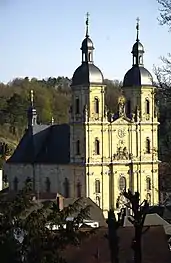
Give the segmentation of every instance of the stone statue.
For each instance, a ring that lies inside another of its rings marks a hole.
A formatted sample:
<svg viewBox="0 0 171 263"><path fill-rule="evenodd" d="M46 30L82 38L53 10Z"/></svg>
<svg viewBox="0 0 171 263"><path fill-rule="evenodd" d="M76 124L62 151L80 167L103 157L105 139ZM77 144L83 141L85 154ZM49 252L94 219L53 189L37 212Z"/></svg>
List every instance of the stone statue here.
<svg viewBox="0 0 171 263"><path fill-rule="evenodd" d="M124 147L118 147L117 149L117 153L113 155L114 160L128 160L129 158L129 154L126 147L122 148Z"/></svg>
<svg viewBox="0 0 171 263"><path fill-rule="evenodd" d="M126 115L125 114L125 100L124 96L120 96L118 100L119 115L119 117Z"/></svg>

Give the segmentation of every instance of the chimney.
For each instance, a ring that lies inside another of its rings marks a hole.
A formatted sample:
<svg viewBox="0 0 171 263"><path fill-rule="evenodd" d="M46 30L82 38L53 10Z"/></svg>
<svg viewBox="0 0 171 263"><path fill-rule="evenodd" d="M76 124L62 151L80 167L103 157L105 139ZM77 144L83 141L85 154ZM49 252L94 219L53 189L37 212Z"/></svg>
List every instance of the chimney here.
<svg viewBox="0 0 171 263"><path fill-rule="evenodd" d="M57 201L58 210L61 211L64 207L64 197L57 193L56 199Z"/></svg>

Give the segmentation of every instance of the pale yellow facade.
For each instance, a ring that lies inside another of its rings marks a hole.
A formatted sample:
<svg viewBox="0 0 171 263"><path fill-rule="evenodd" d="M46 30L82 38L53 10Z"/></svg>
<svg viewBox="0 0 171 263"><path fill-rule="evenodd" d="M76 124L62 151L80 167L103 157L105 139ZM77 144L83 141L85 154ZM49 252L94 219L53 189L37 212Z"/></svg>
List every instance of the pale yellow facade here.
<svg viewBox="0 0 171 263"><path fill-rule="evenodd" d="M113 121L108 118L104 101L105 87L101 86L78 87L72 91L72 110L70 122L71 130L71 162L76 165L85 166L86 186L86 195L99 204L105 214L112 207L117 208L117 201L124 188L140 192L141 200L148 199L151 205L157 205L159 200L158 183L158 121L154 98L155 92L155 87L147 86L128 88L124 87L123 92L125 100L123 113ZM135 112L130 119L126 117L125 110L128 100L131 101L131 112ZM80 101L78 114L75 113L76 101ZM79 153L77 151L78 141L80 145ZM120 197L119 207L122 206ZM118 103L118 112L120 107Z"/></svg>

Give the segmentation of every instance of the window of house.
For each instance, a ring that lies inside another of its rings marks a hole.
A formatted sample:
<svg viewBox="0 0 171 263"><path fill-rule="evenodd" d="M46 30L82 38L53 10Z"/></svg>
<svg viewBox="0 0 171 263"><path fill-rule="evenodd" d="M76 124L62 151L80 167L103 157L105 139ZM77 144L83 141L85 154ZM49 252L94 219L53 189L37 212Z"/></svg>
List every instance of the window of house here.
<svg viewBox="0 0 171 263"><path fill-rule="evenodd" d="M146 105L146 114L150 114L150 104L149 99L146 99L145 103Z"/></svg>
<svg viewBox="0 0 171 263"><path fill-rule="evenodd" d="M82 186L80 182L78 182L77 185L77 197L80 198L81 196L81 192L82 188L81 190Z"/></svg>
<svg viewBox="0 0 171 263"><path fill-rule="evenodd" d="M80 141L78 139L76 142L76 154L79 155L80 155Z"/></svg>
<svg viewBox="0 0 171 263"><path fill-rule="evenodd" d="M50 180L47 176L46 179L45 183L46 191L48 194L50 192L51 184Z"/></svg>
<svg viewBox="0 0 171 263"><path fill-rule="evenodd" d="M99 114L99 99L97 98L94 99L95 109L95 113L98 114Z"/></svg>
<svg viewBox="0 0 171 263"><path fill-rule="evenodd" d="M146 138L146 153L150 153L150 139L148 138Z"/></svg>
<svg viewBox="0 0 171 263"><path fill-rule="evenodd" d="M15 177L13 183L13 185L14 191L18 191L18 179L19 178Z"/></svg>
<svg viewBox="0 0 171 263"><path fill-rule="evenodd" d="M96 196L96 203L100 208L100 197L98 196Z"/></svg>
<svg viewBox="0 0 171 263"><path fill-rule="evenodd" d="M147 188L146 186L148 192L149 191L151 190L151 179L148 177L147 176L146 182Z"/></svg>
<svg viewBox="0 0 171 263"><path fill-rule="evenodd" d="M76 98L75 103L75 113L78 114L79 114L80 110L80 107L79 98Z"/></svg>
<svg viewBox="0 0 171 263"><path fill-rule="evenodd" d="M124 191L126 188L126 178L123 176L121 176L119 180L119 189L120 191Z"/></svg>
<svg viewBox="0 0 171 263"><path fill-rule="evenodd" d="M69 198L69 182L67 178L65 178L64 183L64 194L65 198Z"/></svg>
<svg viewBox="0 0 171 263"><path fill-rule="evenodd" d="M100 180L95 180L95 193L100 193Z"/></svg>
<svg viewBox="0 0 171 263"><path fill-rule="evenodd" d="M95 154L99 155L100 153L100 143L98 139L96 137L95 142Z"/></svg>

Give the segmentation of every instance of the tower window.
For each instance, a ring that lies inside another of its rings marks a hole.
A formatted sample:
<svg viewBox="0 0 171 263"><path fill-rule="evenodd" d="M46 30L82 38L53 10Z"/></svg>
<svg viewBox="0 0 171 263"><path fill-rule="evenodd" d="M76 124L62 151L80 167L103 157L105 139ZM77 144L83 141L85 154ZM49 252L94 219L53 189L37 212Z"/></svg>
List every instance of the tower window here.
<svg viewBox="0 0 171 263"><path fill-rule="evenodd" d="M150 114L150 103L148 99L147 98L145 102L146 106L146 114Z"/></svg>
<svg viewBox="0 0 171 263"><path fill-rule="evenodd" d="M80 110L80 104L79 106L80 102L79 104L79 98L76 98L75 103L75 113L78 114L79 114Z"/></svg>
<svg viewBox="0 0 171 263"><path fill-rule="evenodd" d="M14 187L14 191L18 191L18 179L19 178L15 177L13 183Z"/></svg>
<svg viewBox="0 0 171 263"><path fill-rule="evenodd" d="M119 189L120 191L124 191L126 188L126 178L123 176L121 176L119 180Z"/></svg>
<svg viewBox="0 0 171 263"><path fill-rule="evenodd" d="M80 182L78 182L77 185L77 197L80 198L81 196L81 190L82 186Z"/></svg>
<svg viewBox="0 0 171 263"><path fill-rule="evenodd" d="M146 153L150 153L150 139L148 138L146 138Z"/></svg>
<svg viewBox="0 0 171 263"><path fill-rule="evenodd" d="M46 188L46 192L49 193L50 192L50 188L51 184L50 180L47 176L46 178L45 184Z"/></svg>
<svg viewBox="0 0 171 263"><path fill-rule="evenodd" d="M100 155L100 143L98 139L96 137L95 142L95 154Z"/></svg>
<svg viewBox="0 0 171 263"><path fill-rule="evenodd" d="M129 99L127 102L127 114L130 115L131 113L131 101Z"/></svg>
<svg viewBox="0 0 171 263"><path fill-rule="evenodd" d="M69 198L69 182L67 178L65 178L64 183L64 194L65 198Z"/></svg>
<svg viewBox="0 0 171 263"><path fill-rule="evenodd" d="M89 61L91 61L91 53L88 54Z"/></svg>
<svg viewBox="0 0 171 263"><path fill-rule="evenodd" d="M77 140L76 145L76 154L79 155L80 155L80 142L81 141Z"/></svg>
<svg viewBox="0 0 171 263"><path fill-rule="evenodd" d="M96 196L96 203L100 208L100 197L98 196Z"/></svg>
<svg viewBox="0 0 171 263"><path fill-rule="evenodd" d="M99 114L99 99L97 98L96 97L94 101L95 105L95 113L98 114Z"/></svg>
<svg viewBox="0 0 171 263"><path fill-rule="evenodd" d="M147 191L150 191L151 189L151 180L148 176L146 180L146 185Z"/></svg>
<svg viewBox="0 0 171 263"><path fill-rule="evenodd" d="M143 64L142 55L140 55L139 58L139 64Z"/></svg>
<svg viewBox="0 0 171 263"><path fill-rule="evenodd" d="M95 193L100 193L100 180L95 180Z"/></svg>

